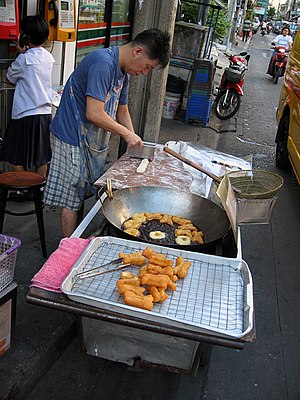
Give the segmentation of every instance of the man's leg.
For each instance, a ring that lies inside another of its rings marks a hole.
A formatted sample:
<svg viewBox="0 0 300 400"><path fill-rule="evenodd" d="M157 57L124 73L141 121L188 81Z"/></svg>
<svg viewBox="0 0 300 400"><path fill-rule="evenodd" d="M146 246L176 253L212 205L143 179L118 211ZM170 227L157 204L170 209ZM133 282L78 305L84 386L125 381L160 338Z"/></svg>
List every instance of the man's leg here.
<svg viewBox="0 0 300 400"><path fill-rule="evenodd" d="M79 211L74 211L66 208L62 208L61 219L61 228L63 237L70 237L76 228L77 227L78 217Z"/></svg>

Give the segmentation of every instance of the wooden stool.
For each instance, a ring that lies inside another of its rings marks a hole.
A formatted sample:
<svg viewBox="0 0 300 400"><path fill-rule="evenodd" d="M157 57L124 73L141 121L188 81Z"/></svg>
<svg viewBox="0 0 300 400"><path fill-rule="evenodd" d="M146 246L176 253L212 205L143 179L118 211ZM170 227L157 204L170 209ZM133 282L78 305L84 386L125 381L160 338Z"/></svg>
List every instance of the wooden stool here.
<svg viewBox="0 0 300 400"><path fill-rule="evenodd" d="M7 172L0 174L0 233L2 233L5 213L17 216L36 214L40 238L43 256L46 258L47 256L43 215L43 210L42 193L40 189L45 186L46 180L40 175L33 172L14 171L12 172ZM35 209L27 212L15 212L7 210L6 207L7 199L9 190L17 191L24 190L28 190L33 192L33 198Z"/></svg>

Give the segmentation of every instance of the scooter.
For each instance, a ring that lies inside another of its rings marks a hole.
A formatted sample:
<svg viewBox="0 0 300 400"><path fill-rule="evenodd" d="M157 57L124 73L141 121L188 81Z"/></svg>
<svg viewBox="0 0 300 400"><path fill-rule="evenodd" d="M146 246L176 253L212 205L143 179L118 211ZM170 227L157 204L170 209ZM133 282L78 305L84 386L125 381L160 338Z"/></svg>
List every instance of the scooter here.
<svg viewBox="0 0 300 400"><path fill-rule="evenodd" d="M240 107L241 101L241 97L244 94L242 88L244 81L245 71L247 70L250 56L247 52L242 52L237 55L231 55L224 53L228 58L230 63L229 67L225 69L221 79L221 84L219 88L218 94L215 100L215 109L217 117L222 120L230 119L232 117L237 113Z"/></svg>
<svg viewBox="0 0 300 400"><path fill-rule="evenodd" d="M277 84L278 82L279 77L284 76L284 74L286 67L288 59L288 52L285 46L275 46L275 53L273 56L271 65L268 74L271 75L274 80L274 84Z"/></svg>
<svg viewBox="0 0 300 400"><path fill-rule="evenodd" d="M266 33L266 29L264 26L262 29L261 27L261 32L260 32L263 37L267 32Z"/></svg>

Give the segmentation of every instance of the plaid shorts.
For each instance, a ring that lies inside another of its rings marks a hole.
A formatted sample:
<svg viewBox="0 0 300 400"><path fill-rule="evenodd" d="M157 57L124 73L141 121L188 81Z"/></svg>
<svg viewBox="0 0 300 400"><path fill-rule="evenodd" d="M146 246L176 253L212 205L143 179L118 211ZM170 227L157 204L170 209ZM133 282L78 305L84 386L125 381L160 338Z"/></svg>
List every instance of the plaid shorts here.
<svg viewBox="0 0 300 400"><path fill-rule="evenodd" d="M45 204L67 208L74 211L79 211L83 202L79 198L78 191L76 187L80 178L80 150L79 146L71 145L60 140L52 134L50 134L51 147L52 151L52 157L50 165L49 176L48 176L44 194L44 200Z"/></svg>

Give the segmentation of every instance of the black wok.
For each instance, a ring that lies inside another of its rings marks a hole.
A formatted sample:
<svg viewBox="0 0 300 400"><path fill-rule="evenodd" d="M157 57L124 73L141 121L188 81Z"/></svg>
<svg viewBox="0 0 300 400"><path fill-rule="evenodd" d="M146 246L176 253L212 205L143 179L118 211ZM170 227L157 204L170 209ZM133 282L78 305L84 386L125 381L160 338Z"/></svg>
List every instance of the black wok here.
<svg viewBox="0 0 300 400"><path fill-rule="evenodd" d="M159 244L167 246L202 252L214 252L214 248L217 242L227 234L230 229L230 223L224 210L211 201L203 197L188 192L178 191L177 189L161 187L132 187L114 191L112 200L107 197L104 201L102 207L103 214L110 224L113 226L112 233L130 240L140 240L144 242ZM163 242L141 240L125 233L121 228L124 221L130 218L133 214L142 212L159 212L178 216L189 219L193 222L193 224L203 231L205 243L201 245L197 244L192 244L188 246L171 245Z"/></svg>

